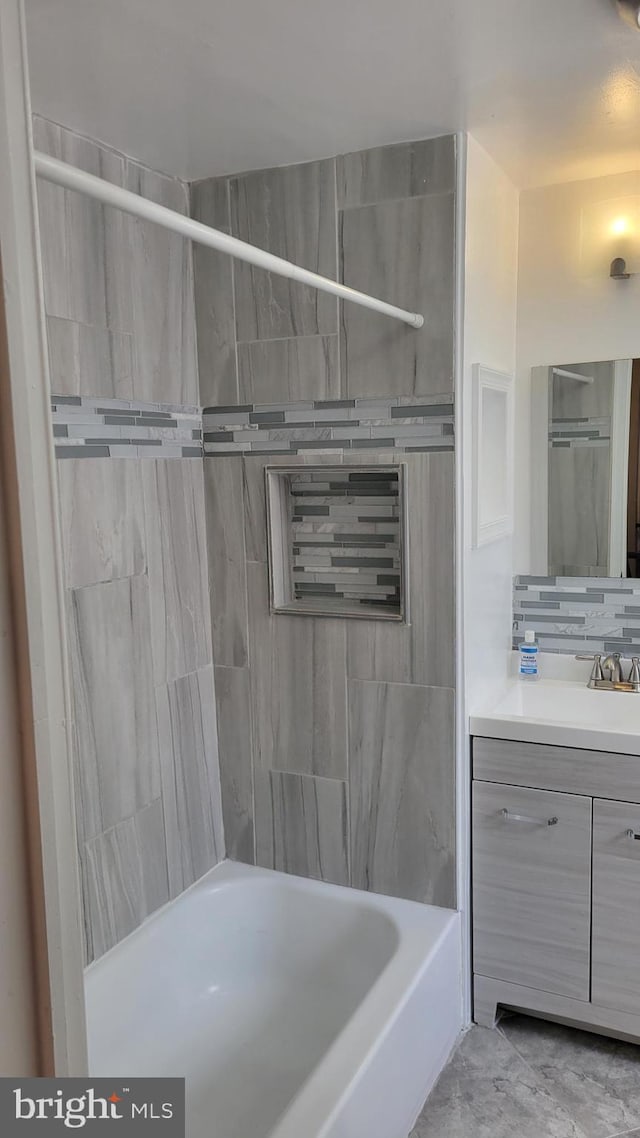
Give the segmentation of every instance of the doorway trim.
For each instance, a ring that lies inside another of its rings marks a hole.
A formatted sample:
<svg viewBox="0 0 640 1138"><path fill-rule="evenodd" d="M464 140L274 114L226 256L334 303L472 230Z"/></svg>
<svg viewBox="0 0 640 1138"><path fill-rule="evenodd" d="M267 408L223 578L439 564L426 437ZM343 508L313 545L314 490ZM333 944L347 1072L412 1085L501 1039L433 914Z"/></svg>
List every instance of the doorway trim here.
<svg viewBox="0 0 640 1138"><path fill-rule="evenodd" d="M7 336L8 375L0 383L0 414L13 580L22 743L30 838L32 898L42 1074L61 1076L87 1073L79 872L72 785L69 688L55 469L50 423L49 383L35 186L23 0L2 0L0 7L0 243Z"/></svg>
<svg viewBox="0 0 640 1138"><path fill-rule="evenodd" d="M612 395L610 493L608 575L612 577L627 577L627 518L629 459L629 433L631 398L632 359L623 359L614 361L614 370Z"/></svg>

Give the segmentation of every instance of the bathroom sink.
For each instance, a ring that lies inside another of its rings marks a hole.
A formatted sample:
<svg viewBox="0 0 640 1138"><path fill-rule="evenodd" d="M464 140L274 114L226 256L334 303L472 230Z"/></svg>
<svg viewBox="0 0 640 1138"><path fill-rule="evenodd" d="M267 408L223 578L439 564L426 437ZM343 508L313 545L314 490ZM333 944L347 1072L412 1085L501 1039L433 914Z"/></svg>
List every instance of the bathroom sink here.
<svg viewBox="0 0 640 1138"><path fill-rule="evenodd" d="M514 681L490 709L470 718L470 731L475 735L613 751L640 755L640 694L589 690L584 683L562 680L540 680L534 684Z"/></svg>

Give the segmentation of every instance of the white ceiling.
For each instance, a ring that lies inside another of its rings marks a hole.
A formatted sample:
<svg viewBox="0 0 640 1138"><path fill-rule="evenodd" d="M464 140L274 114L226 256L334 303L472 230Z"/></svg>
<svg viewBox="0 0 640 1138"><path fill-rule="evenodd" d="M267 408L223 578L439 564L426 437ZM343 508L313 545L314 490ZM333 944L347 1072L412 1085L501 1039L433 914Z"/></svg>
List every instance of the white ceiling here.
<svg viewBox="0 0 640 1138"><path fill-rule="evenodd" d="M33 107L40 113L135 156L151 166L190 179L306 160L376 145L462 129L470 129L520 186L530 186L640 168L640 34L621 22L609 0L26 0Z"/></svg>

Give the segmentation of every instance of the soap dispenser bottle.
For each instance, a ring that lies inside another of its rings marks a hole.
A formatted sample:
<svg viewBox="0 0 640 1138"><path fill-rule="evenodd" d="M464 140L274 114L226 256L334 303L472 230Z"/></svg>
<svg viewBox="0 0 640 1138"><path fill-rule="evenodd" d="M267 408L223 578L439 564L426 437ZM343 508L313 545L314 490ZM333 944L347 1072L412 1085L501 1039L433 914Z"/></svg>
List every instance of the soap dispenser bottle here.
<svg viewBox="0 0 640 1138"><path fill-rule="evenodd" d="M538 680L539 676L539 649L535 638L535 634L534 630L525 630L524 637L524 641L520 647L519 670L519 679L529 682Z"/></svg>

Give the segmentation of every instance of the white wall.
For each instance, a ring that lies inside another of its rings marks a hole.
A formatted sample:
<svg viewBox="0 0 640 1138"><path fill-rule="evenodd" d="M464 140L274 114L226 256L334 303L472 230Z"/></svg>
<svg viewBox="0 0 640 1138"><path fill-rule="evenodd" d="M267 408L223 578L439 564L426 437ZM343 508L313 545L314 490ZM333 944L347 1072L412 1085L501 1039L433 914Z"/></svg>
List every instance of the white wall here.
<svg viewBox="0 0 640 1138"><path fill-rule="evenodd" d="M510 658L512 618L512 539L508 537L472 550L471 511L473 483L472 458L473 365L479 363L513 375L516 361L516 302L518 239L518 192L503 172L470 135L467 147L464 323L462 417L464 512L463 522L465 679L466 705L470 710L507 679Z"/></svg>
<svg viewBox="0 0 640 1138"><path fill-rule="evenodd" d="M472 464L473 365L478 363L513 374L515 358L518 193L502 171L471 136L458 136L458 206L456 376L456 421L457 537L458 558L457 573L457 847L459 908L462 912L463 1014L466 1021L470 1018L471 939L470 916L470 743L467 720L471 709L489 695L490 689L503 685L510 669L512 542L509 538L472 550L473 469Z"/></svg>
<svg viewBox="0 0 640 1138"><path fill-rule="evenodd" d="M532 366L640 357L640 274L625 281L614 281L604 272L599 276L583 277L580 267L580 230L583 205L637 193L638 173L631 173L525 190L520 195L519 258L518 275L516 442L517 446L515 572L531 572L530 530L531 468L530 443L530 371Z"/></svg>

